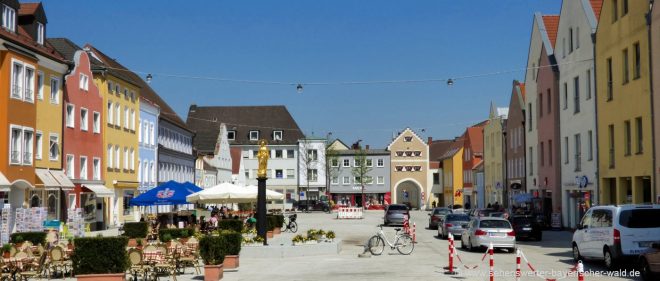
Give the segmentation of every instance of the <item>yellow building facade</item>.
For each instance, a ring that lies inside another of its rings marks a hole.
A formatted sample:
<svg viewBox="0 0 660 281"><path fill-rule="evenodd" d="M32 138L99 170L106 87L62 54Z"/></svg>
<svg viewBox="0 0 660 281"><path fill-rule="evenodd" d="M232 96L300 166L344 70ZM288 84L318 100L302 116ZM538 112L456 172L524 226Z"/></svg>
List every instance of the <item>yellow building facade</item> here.
<svg viewBox="0 0 660 281"><path fill-rule="evenodd" d="M413 131L409 128L405 128L388 146L387 149L391 154L391 173L390 175L392 203L403 204L408 204L411 208L418 209L423 209L431 204L432 196L430 196L431 187L428 182L429 174L429 145Z"/></svg>
<svg viewBox="0 0 660 281"><path fill-rule="evenodd" d="M442 162L441 166L443 173L443 177L442 181L444 196L444 201L447 205L456 204L463 205L463 196L462 192L463 186L463 140L461 139L453 143L451 148L440 159Z"/></svg>
<svg viewBox="0 0 660 281"><path fill-rule="evenodd" d="M652 187L653 175L650 80L648 44L648 27L644 16L649 12L649 1L620 1L604 0L596 35L595 57L597 92L597 116L600 200L600 204L615 204L652 202L655 197Z"/></svg>
<svg viewBox="0 0 660 281"><path fill-rule="evenodd" d="M102 64L92 62L93 79L103 98L105 106L102 116L102 128L104 153L102 171L102 177L105 181L105 186L114 192L114 197L105 199L107 206L104 211L104 216L108 224L113 225L127 221L138 221L141 215L135 207L129 207L129 200L137 196L138 178L137 170L138 148L138 143L139 97L140 88L130 77L118 69L120 68L115 61L93 47L88 46L93 57Z"/></svg>

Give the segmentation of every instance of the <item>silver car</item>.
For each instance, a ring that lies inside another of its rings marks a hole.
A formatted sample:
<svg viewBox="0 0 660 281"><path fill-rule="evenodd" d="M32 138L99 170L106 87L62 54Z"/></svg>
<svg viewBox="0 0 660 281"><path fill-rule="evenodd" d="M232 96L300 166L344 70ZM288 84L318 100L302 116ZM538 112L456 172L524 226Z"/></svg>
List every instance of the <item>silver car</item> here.
<svg viewBox="0 0 660 281"><path fill-rule="evenodd" d="M444 218L438 225L438 236L441 238L446 239L449 233L456 237L462 236L463 231L466 229L468 224L470 220L468 214L447 214Z"/></svg>
<svg viewBox="0 0 660 281"><path fill-rule="evenodd" d="M478 248L488 247L492 242L493 248L506 248L511 253L513 253L516 247L516 242L515 233L509 221L503 218L491 217L474 217L469 223L467 229L464 229L461 239L461 248L471 250Z"/></svg>

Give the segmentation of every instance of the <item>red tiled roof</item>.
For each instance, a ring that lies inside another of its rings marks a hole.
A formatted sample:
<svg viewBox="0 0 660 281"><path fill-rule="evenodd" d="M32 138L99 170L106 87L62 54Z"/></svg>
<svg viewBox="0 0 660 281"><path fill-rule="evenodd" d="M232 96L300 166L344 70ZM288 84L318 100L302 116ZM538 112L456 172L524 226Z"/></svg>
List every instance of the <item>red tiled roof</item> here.
<svg viewBox="0 0 660 281"><path fill-rule="evenodd" d="M41 3L21 3L20 6L20 8L18 12L19 15L30 15L35 13Z"/></svg>
<svg viewBox="0 0 660 281"><path fill-rule="evenodd" d="M470 138L470 143L472 152L477 153L482 153L483 151L483 129L482 127L474 126L476 127L471 127L467 129L467 133L469 140Z"/></svg>
<svg viewBox="0 0 660 281"><path fill-rule="evenodd" d="M542 16L548 37L553 48L554 48L556 40L559 22L559 16L557 15L545 15L543 16Z"/></svg>
<svg viewBox="0 0 660 281"><path fill-rule="evenodd" d="M7 30L3 28L0 28L0 37L8 40L14 43L45 56L55 60L59 62L63 62L64 60L62 56L47 42L42 45L38 44L28 33L22 26L18 25L16 27L16 33Z"/></svg>
<svg viewBox="0 0 660 281"><path fill-rule="evenodd" d="M232 174L239 174L240 164L242 160L242 149L239 147L231 147L230 149L230 153L232 160Z"/></svg>
<svg viewBox="0 0 660 281"><path fill-rule="evenodd" d="M597 21L599 20L600 14L602 8L603 2L603 0L590 0L590 3L595 15Z"/></svg>

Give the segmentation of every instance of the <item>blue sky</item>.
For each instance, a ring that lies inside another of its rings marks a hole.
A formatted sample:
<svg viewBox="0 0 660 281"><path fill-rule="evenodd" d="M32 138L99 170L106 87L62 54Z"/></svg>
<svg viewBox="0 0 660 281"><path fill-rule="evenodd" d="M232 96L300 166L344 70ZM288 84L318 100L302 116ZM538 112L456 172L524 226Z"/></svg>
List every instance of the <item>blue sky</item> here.
<svg viewBox="0 0 660 281"><path fill-rule="evenodd" d="M524 71L482 78L458 80L452 88L441 82L350 85L306 85L302 94L296 93L295 86L228 82L159 76L158 73L249 80L276 81L296 83L397 80L439 79L525 68L533 13L559 13L560 0L481 0L467 1L445 0L413 1L330 0L324 1L79 1L44 0L49 23L47 27L48 37L68 37L80 45L90 43L133 70L154 73L152 86L185 120L189 105L286 105L305 133L324 137L329 132L348 143L361 139L374 147L385 147L391 140L392 134L406 127L415 128L423 137L450 138L461 134L467 125L487 119L490 101L507 107L513 79L523 79Z"/></svg>

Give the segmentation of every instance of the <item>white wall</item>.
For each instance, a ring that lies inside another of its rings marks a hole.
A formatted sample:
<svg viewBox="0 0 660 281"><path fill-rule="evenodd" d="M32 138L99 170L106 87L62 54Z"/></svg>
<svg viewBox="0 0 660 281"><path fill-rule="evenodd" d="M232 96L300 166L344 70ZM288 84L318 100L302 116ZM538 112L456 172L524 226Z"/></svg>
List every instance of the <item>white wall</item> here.
<svg viewBox="0 0 660 281"><path fill-rule="evenodd" d="M526 183L528 192L533 189L537 189L534 182L538 175L538 125L537 90L536 75L538 71L539 59L542 48L542 34L538 26L543 23L542 19L540 14L534 14L532 29L528 54L527 70L525 78L525 107L526 129L525 127L526 159ZM529 108L531 104L532 123L529 122ZM532 160L533 174L529 172L530 162ZM532 157L529 156L529 148L532 147L533 151ZM530 125L532 126L530 131Z"/></svg>

